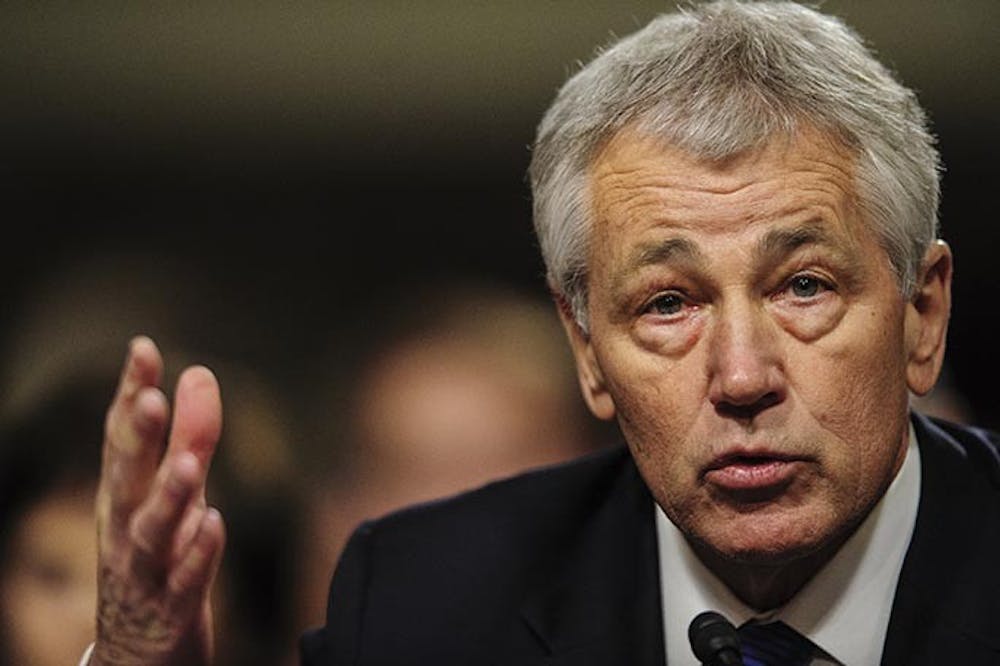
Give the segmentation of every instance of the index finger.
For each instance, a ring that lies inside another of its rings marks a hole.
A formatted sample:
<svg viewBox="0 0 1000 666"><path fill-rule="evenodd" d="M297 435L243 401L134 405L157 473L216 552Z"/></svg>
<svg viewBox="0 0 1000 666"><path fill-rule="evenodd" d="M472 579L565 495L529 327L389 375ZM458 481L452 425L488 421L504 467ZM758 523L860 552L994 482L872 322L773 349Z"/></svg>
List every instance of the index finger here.
<svg viewBox="0 0 1000 666"><path fill-rule="evenodd" d="M145 497L155 474L162 449L168 409L164 398L158 387L162 373L162 358L153 340L140 335L131 341L116 393L106 417L100 485L98 495L98 519L103 523L110 521L113 532L121 535L132 512Z"/></svg>

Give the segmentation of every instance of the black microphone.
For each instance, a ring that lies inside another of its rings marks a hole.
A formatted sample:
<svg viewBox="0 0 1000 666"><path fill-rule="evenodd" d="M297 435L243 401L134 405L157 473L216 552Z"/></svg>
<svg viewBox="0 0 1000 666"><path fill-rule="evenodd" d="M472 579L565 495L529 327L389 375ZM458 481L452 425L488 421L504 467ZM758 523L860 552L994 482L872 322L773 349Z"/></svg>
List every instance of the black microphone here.
<svg viewBox="0 0 1000 666"><path fill-rule="evenodd" d="M689 625L688 634L690 643L695 656L701 661L704 666L744 666L740 650L739 638L733 624L721 614L713 611L706 611L697 615Z"/></svg>

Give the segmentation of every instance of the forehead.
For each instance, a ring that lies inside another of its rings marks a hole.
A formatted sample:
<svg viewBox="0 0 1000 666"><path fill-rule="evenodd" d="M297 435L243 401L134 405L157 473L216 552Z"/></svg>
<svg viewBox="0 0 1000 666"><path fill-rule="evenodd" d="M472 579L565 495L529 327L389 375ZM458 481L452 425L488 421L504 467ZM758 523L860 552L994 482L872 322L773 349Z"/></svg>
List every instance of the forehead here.
<svg viewBox="0 0 1000 666"><path fill-rule="evenodd" d="M721 160L706 160L654 138L626 130L614 137L595 158L588 173L598 250L611 240L626 241L668 231L695 236L761 235L773 227L803 225L828 227L829 234L840 235L846 240L874 239L872 234L862 224L856 203L854 155L842 144L816 131L805 129L790 137L777 137L761 147Z"/></svg>

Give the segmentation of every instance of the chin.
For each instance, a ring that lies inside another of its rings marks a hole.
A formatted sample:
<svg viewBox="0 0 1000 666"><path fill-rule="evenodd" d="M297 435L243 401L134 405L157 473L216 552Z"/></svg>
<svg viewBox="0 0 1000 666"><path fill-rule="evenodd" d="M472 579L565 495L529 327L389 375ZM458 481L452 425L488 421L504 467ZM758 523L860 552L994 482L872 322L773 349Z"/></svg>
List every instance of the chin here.
<svg viewBox="0 0 1000 666"><path fill-rule="evenodd" d="M777 567L785 566L807 559L823 550L823 544L811 543L793 542L778 544L738 544L721 551L717 551L724 559L737 564L756 566Z"/></svg>
<svg viewBox="0 0 1000 666"><path fill-rule="evenodd" d="M697 540L706 548L721 558L733 563L762 566L782 566L823 553L832 552L842 540L837 538L838 531L825 525L814 517L771 515L764 516L745 515L730 521L724 530L707 530L702 538Z"/></svg>

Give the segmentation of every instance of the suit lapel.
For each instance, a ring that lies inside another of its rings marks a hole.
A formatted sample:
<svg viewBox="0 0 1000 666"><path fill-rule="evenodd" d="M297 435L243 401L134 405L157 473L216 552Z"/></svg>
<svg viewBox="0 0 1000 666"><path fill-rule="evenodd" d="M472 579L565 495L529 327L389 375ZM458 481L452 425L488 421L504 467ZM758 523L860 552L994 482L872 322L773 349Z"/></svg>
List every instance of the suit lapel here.
<svg viewBox="0 0 1000 666"><path fill-rule="evenodd" d="M625 664L640 666L664 665L659 579L652 498L630 460L618 476L602 504L587 511L584 525L565 554L554 559L555 565L546 578L528 595L522 608L523 630L529 631L545 653L532 662L522 656L508 663L558 666L618 666Z"/></svg>
<svg viewBox="0 0 1000 666"><path fill-rule="evenodd" d="M989 560L997 552L996 493L983 474L969 474L970 459L968 449L925 417L915 415L914 420L921 452L921 496L915 528L899 579L882 662L884 666L954 663L972 664L995 663L1000 656L1000 640L995 631L1000 594L994 583L996 563Z"/></svg>

